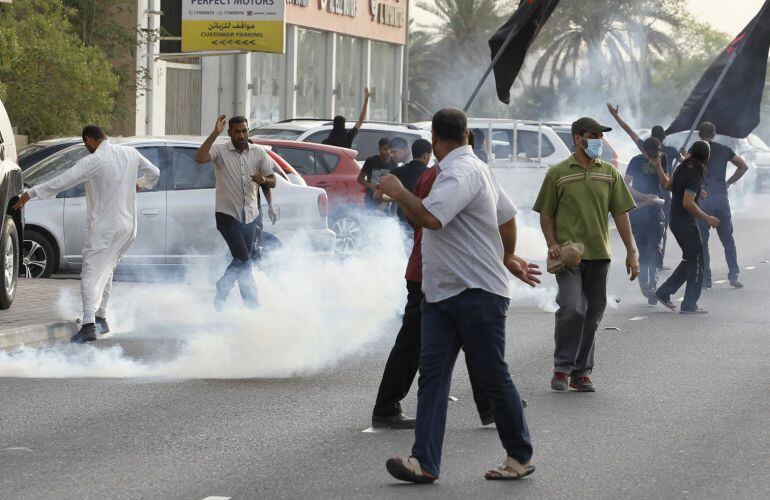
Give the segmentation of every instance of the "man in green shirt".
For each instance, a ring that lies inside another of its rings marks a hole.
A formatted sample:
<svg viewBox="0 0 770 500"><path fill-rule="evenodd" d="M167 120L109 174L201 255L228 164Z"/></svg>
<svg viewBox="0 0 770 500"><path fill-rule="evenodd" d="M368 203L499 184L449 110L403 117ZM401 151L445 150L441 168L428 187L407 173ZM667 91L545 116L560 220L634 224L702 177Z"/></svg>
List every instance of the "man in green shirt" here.
<svg viewBox="0 0 770 500"><path fill-rule="evenodd" d="M561 258L561 245L568 241L584 244L583 259L579 266L566 269L556 275L558 287L555 333L554 374L551 383L552 390L565 391L570 387L582 392L595 392L591 377L593 365L595 335L606 306L606 286L611 257L608 214L612 215L627 252L626 267L633 281L639 273L639 264L628 215L635 203L622 177L612 165L600 159L603 133L612 130L585 116L573 123L571 130L576 152L566 160L549 168L533 209L540 213L541 227L549 248L549 257Z"/></svg>

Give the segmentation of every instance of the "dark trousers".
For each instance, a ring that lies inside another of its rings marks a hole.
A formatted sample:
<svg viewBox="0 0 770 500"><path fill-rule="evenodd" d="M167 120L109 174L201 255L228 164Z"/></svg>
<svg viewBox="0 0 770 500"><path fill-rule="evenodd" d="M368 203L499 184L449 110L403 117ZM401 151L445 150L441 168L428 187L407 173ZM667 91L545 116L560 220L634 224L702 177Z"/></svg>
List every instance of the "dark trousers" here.
<svg viewBox="0 0 770 500"><path fill-rule="evenodd" d="M632 230L639 254L640 271L639 284L643 292L656 288L663 260L662 243L665 230L665 218L662 210L656 206L647 206L632 210L630 217Z"/></svg>
<svg viewBox="0 0 770 500"><path fill-rule="evenodd" d="M728 267L728 279L731 281L737 280L740 272L740 270L737 260L737 252L733 234L733 227L729 202L728 198L720 196L716 198L716 195L713 199L708 197L700 204L701 208L707 213L718 218L720 222L716 229L719 238L724 248L725 256ZM703 249L704 283L708 284L712 284L712 277L710 267L710 258L708 245L710 229L705 221L698 220L698 225L700 232Z"/></svg>
<svg viewBox="0 0 770 500"><path fill-rule="evenodd" d="M421 306L424 296L421 290L421 283L412 281L406 281L408 295L401 328L386 363L373 412L373 416L389 417L401 414L402 410L400 403L408 394L418 370L421 345ZM480 388L469 357L466 351L466 361L474 399L480 416L486 416L492 413L491 404Z"/></svg>
<svg viewBox="0 0 770 500"><path fill-rule="evenodd" d="M446 423L449 392L454 365L460 349L464 349L483 393L490 399L500 440L508 455L521 463L529 462L533 451L520 397L512 381L505 359L505 323L509 299L478 289L471 289L443 301L434 303L422 302L422 334L416 429L412 454L426 471L436 476L440 473L441 454Z"/></svg>
<svg viewBox="0 0 770 500"><path fill-rule="evenodd" d="M220 212L215 212L216 228L225 240L232 256L232 260L222 277L217 283L217 300L224 300L237 281L242 298L247 305L254 306L257 302L257 288L252 273L252 255L259 223L259 218L248 224L243 223L231 216Z"/></svg>
<svg viewBox="0 0 770 500"><path fill-rule="evenodd" d="M555 315L555 331L554 372L563 373L576 377L589 376L594 365L594 353L595 335L604 313L607 301L606 296L607 277L610 265L610 260L584 260L576 268L568 268L556 275L558 287L557 300L559 307Z"/></svg>
<svg viewBox="0 0 770 500"><path fill-rule="evenodd" d="M673 218L670 227L673 234L682 250L683 255L682 260L669 278L658 289L658 293L661 297L668 298L679 290L683 284L687 283L684 298L681 306L682 310L696 310L698 300L701 294L701 289L704 277L703 268L703 250L704 246L701 241L701 235L695 222L691 220L679 221Z"/></svg>

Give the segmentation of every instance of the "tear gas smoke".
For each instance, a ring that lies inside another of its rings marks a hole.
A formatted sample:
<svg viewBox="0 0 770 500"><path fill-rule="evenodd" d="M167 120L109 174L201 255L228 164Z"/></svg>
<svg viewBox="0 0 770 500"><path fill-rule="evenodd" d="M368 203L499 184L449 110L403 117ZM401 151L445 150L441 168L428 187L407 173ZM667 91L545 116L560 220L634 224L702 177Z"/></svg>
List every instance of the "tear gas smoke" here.
<svg viewBox="0 0 770 500"><path fill-rule="evenodd" d="M83 345L59 344L38 348L25 347L15 352L0 352L0 376L52 378L83 377L200 378L272 378L308 375L333 366L344 358L364 353L373 348L384 350L398 330L399 319L405 300L404 271L407 257L398 223L390 219L375 218L367 222L369 240L358 256L344 259L299 256L284 248L255 274L262 306L254 312L243 308L236 289L231 292L229 306L224 313L215 313L212 304L215 283L221 269L192 269L183 283L117 283L111 302L110 317L117 338L123 345L104 347L105 342ZM514 285L516 302L551 307L553 292ZM522 224L520 232L520 248L525 252L539 253L543 244L536 240L538 233ZM58 303L71 318L78 316L81 304L77 292L65 290ZM150 352L150 360L129 356L135 344ZM157 276L147 275L150 282Z"/></svg>

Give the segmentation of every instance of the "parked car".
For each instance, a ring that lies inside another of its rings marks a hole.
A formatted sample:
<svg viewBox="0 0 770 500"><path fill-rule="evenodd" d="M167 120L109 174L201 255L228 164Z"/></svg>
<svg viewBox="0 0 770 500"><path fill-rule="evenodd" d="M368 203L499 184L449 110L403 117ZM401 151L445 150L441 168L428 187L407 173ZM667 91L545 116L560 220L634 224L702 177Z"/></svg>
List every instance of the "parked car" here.
<svg viewBox="0 0 770 500"><path fill-rule="evenodd" d="M18 163L23 172L24 171L57 152L76 144L83 142L81 138L72 138L60 138L44 140L31 144L19 151Z"/></svg>
<svg viewBox="0 0 770 500"><path fill-rule="evenodd" d="M431 140L430 133L414 125L377 122L365 122L353 142L352 149L358 151L357 159L360 165L367 158L378 154L378 141L384 137L391 139L398 136L406 139L410 149L413 142L420 138ZM249 135L253 138L276 140L308 142L320 144L327 138L332 128L332 120L304 119L293 119L262 126L251 130ZM346 122L346 128L353 128L355 122Z"/></svg>
<svg viewBox="0 0 770 500"><path fill-rule="evenodd" d="M355 160L357 154L355 150L319 144L282 140L270 140L255 138L254 142L268 146L299 172L308 185L325 189L329 197L330 210L329 217L329 226L335 233L337 238L335 252L342 254L352 254L361 244L361 233L360 210L363 205L365 189L356 181L361 168Z"/></svg>
<svg viewBox="0 0 770 500"><path fill-rule="evenodd" d="M161 176L155 189L137 194L138 226L137 239L121 262L121 266L142 265L185 265L226 254L226 246L216 230L214 218L215 180L213 163L202 165L195 162L195 153L205 138L135 138L113 139L113 142L134 147L161 170ZM50 200L34 200L25 205L29 229L25 232L24 247L27 277L46 277L57 271L77 271L81 264L81 254L85 236L86 204L83 185L79 185ZM277 185L273 192L273 200L279 219L274 226L265 218L263 244L268 249L281 246L291 250L333 253L336 235L327 227L328 198L324 190L290 182L282 168L275 164L273 169L277 174ZM29 187L41 183L65 171L88 154L82 143L65 149L32 167L24 173L24 181Z"/></svg>
<svg viewBox="0 0 770 500"><path fill-rule="evenodd" d="M3 210L3 217L0 228L0 309L4 310L10 308L15 297L21 261L20 243L24 236L24 217L23 212L12 208L22 191L23 187L21 170L17 164L17 152L13 130L4 105L0 101L0 204Z"/></svg>
<svg viewBox="0 0 770 500"><path fill-rule="evenodd" d="M753 183L754 190L758 192L761 191L766 183L770 183L770 147L760 137L755 134L750 134L746 139L751 149L750 151L745 153L748 161L752 163L754 168L753 171L754 176Z"/></svg>

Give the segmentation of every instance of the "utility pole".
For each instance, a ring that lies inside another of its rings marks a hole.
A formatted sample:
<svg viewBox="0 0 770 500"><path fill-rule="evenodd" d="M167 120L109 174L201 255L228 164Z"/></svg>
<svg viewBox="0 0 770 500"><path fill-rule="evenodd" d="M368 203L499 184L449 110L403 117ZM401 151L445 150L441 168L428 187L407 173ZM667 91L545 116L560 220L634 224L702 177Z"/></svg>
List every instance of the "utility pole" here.
<svg viewBox="0 0 770 500"><path fill-rule="evenodd" d="M147 82L145 91L146 93L146 107L145 130L145 135L153 135L154 86L155 70L155 45L157 38L156 16L162 15L162 11L156 9L156 0L149 0L148 8L146 11L148 18L147 41L147 49L146 76Z"/></svg>

